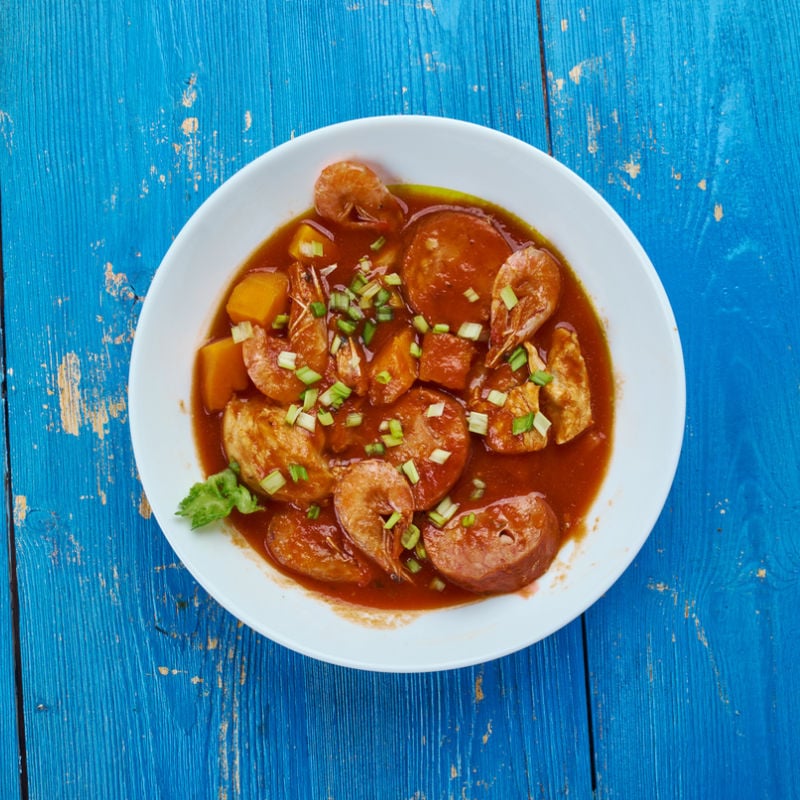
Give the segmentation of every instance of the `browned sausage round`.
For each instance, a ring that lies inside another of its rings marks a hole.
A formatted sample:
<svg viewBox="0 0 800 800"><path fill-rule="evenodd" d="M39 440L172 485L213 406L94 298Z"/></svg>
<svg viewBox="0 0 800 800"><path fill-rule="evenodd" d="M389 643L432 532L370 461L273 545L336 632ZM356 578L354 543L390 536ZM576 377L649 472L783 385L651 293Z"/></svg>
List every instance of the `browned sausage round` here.
<svg viewBox="0 0 800 800"><path fill-rule="evenodd" d="M446 323L455 334L463 322L487 323L490 316L493 283L497 271L511 252L510 246L494 226L487 219L468 212L448 210L424 215L415 225L413 236L403 256L402 275L409 304L430 323Z"/></svg>
<svg viewBox="0 0 800 800"><path fill-rule="evenodd" d="M267 530L266 545L277 562L290 570L320 581L366 585L373 576L373 570L367 562L350 544L343 535L330 508L326 507L316 520L309 519L306 511L288 507L274 515Z"/></svg>
<svg viewBox="0 0 800 800"><path fill-rule="evenodd" d="M464 513L456 514L447 524L440 528L428 521L423 528L424 544L429 557L436 568L446 579L467 590L480 593L511 592L522 588L545 572L557 553L560 543L559 525L554 512L541 494L535 493L499 500L469 514L474 514L474 523L468 526L463 525Z"/></svg>

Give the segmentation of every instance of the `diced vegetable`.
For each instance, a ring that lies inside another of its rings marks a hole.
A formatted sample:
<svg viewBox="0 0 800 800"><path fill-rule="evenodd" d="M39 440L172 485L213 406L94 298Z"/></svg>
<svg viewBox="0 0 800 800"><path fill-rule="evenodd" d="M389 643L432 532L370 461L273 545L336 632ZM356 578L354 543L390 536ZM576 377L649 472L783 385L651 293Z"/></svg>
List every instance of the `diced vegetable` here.
<svg viewBox="0 0 800 800"><path fill-rule="evenodd" d="M274 494L286 484L286 479L283 475L280 470L276 468L261 480L259 484L266 493L270 495Z"/></svg>
<svg viewBox="0 0 800 800"><path fill-rule="evenodd" d="M404 548L410 550L414 549L419 541L421 532L418 526L412 523L411 523L401 536L401 543Z"/></svg>
<svg viewBox="0 0 800 800"><path fill-rule="evenodd" d="M295 259L301 261L309 261L329 254L334 244L323 233L308 223L301 223L296 230L288 249L290 255Z"/></svg>
<svg viewBox="0 0 800 800"><path fill-rule="evenodd" d="M530 380L537 385L541 386L545 386L552 382L553 378L553 375L543 370L536 370L530 374Z"/></svg>
<svg viewBox="0 0 800 800"><path fill-rule="evenodd" d="M249 384L249 377L242 356L242 344L235 342L229 337L209 343L199 350L199 364L201 395L204 407L211 412L222 410L235 391L244 390Z"/></svg>
<svg viewBox="0 0 800 800"><path fill-rule="evenodd" d="M451 452L440 448L436 448L429 454L429 460L441 465L445 464L451 455Z"/></svg>
<svg viewBox="0 0 800 800"><path fill-rule="evenodd" d="M410 459L401 465L401 470L406 476L409 481L413 486L419 483L420 477L413 459Z"/></svg>
<svg viewBox="0 0 800 800"><path fill-rule="evenodd" d="M509 365L513 371L515 371L525 365L528 361L527 354L524 347L518 346L510 355L508 361Z"/></svg>
<svg viewBox="0 0 800 800"><path fill-rule="evenodd" d="M488 431L488 415L482 412L470 411L468 417L468 428L470 432L485 436Z"/></svg>
<svg viewBox="0 0 800 800"><path fill-rule="evenodd" d="M506 285L500 290L499 295L504 304L508 310L513 309L519 301L513 289L510 285Z"/></svg>
<svg viewBox="0 0 800 800"><path fill-rule="evenodd" d="M231 328L231 337L235 343L239 343L245 341L253 336L253 330L252 323L248 320L244 320Z"/></svg>
<svg viewBox="0 0 800 800"><path fill-rule="evenodd" d="M415 336L414 329L405 326L400 333L385 342L375 355L370 365L368 394L370 402L374 405L385 405L395 401L412 386L417 377L418 369L418 361L410 354L409 347Z"/></svg>
<svg viewBox="0 0 800 800"><path fill-rule="evenodd" d="M307 482L308 478L308 473L305 466L298 464L290 464L288 468L290 476L293 482L296 483L302 480Z"/></svg>
<svg viewBox="0 0 800 800"><path fill-rule="evenodd" d="M249 273L234 287L226 304L226 312L234 325L246 320L264 327L270 327L276 318L285 313L288 303L288 276L281 272L267 272L259 271Z"/></svg>

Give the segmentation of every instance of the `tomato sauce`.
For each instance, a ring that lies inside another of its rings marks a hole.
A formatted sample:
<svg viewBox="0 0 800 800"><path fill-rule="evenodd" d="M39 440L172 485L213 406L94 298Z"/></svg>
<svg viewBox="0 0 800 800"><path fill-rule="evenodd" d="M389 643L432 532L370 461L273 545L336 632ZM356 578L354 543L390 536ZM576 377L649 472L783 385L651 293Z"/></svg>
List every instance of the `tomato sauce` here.
<svg viewBox="0 0 800 800"><path fill-rule="evenodd" d="M469 451L463 470L448 495L463 514L505 496L541 491L559 519L562 541L583 536L587 531L586 514L604 477L611 450L615 392L610 355L601 322L579 281L556 248L526 223L479 199L428 187L398 186L391 189L404 207L407 224L398 234L388 235L378 250L375 230L345 229L322 218L313 210L279 229L252 254L231 282L231 288L250 271L286 270L294 259L288 251L299 224L304 221L323 233L330 242L323 255L313 257L313 265L324 274L333 263L337 265L325 278L330 291L350 285L365 255L374 263L390 262L385 271L398 273L412 223L440 211L463 210L488 221L500 234L512 252L529 243L549 251L561 266L561 291L556 311L535 334L532 340L544 354L556 326L565 324L577 333L591 388L592 426L571 441L560 445L552 443L536 452L509 455L491 452L478 434L471 433ZM415 558L420 568L408 582L396 582L378 568L368 586L328 583L291 572L273 559L264 539L271 518L279 504L264 499L265 510L246 516L233 511L230 521L260 555L304 586L331 597L371 607L408 610L446 606L476 600L476 595L439 579L429 560ZM192 415L201 462L208 475L225 468L228 464L221 438L222 412L208 413L203 406L196 367ZM374 440L385 410L352 396L337 413L343 415L356 408L363 416L363 425L347 429L347 440L336 455L337 464L364 457L364 447ZM378 323L365 353L369 363L385 344L410 327L416 312L407 306L394 308L393 320ZM209 334L209 341L230 335L230 321L225 311L225 296ZM336 526L336 517L331 502L320 502L321 520ZM466 406L468 392L434 386ZM453 303L469 312L460 291L453 291ZM485 356L487 343L474 342L480 358ZM474 257L480 264L480 245L476 242ZM482 496L476 499L476 485L484 486ZM239 395L257 394L252 386ZM340 333L331 324L330 339Z"/></svg>

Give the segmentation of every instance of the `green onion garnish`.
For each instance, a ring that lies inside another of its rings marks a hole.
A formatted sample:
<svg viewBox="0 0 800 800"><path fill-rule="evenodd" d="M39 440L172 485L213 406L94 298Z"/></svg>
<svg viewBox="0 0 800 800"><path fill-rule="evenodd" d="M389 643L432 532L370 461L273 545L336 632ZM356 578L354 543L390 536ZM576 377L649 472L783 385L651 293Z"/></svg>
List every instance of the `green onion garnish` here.
<svg viewBox="0 0 800 800"><path fill-rule="evenodd" d="M350 298L344 291L334 291L330 293L329 304L329 308L334 311L346 313L350 304Z"/></svg>
<svg viewBox="0 0 800 800"><path fill-rule="evenodd" d="M409 481L412 485L416 485L419 481L420 477L413 459L411 459L401 464L401 470L406 476Z"/></svg>
<svg viewBox="0 0 800 800"><path fill-rule="evenodd" d="M299 405L295 404L291 404L288 409L285 417L285 421L290 425L294 425L303 409Z"/></svg>
<svg viewBox="0 0 800 800"><path fill-rule="evenodd" d="M410 558L406 561L406 565L409 571L413 574L415 574L421 571L422 567L414 558Z"/></svg>
<svg viewBox="0 0 800 800"><path fill-rule="evenodd" d="M506 285L501 290L499 294L501 299L508 310L513 309L519 301L513 289L510 285Z"/></svg>
<svg viewBox="0 0 800 800"><path fill-rule="evenodd" d="M432 523L438 527L441 527L446 524L447 520L437 511L433 510L428 513L428 517Z"/></svg>
<svg viewBox="0 0 800 800"><path fill-rule="evenodd" d="M381 437L382 442L387 448L396 447L403 443L402 437L397 437L390 434L383 434Z"/></svg>
<svg viewBox="0 0 800 800"><path fill-rule="evenodd" d="M348 414L345 420L345 427L356 427L361 425L363 421L363 414L359 412L353 412Z"/></svg>
<svg viewBox="0 0 800 800"><path fill-rule="evenodd" d="M527 354L523 346L518 346L510 355L508 361L509 365L513 371L515 371L527 363Z"/></svg>
<svg viewBox="0 0 800 800"><path fill-rule="evenodd" d="M382 384L386 385L391 382L392 378L391 373L385 370L378 372L375 376L375 380Z"/></svg>
<svg viewBox="0 0 800 800"><path fill-rule="evenodd" d="M375 308L375 317L378 322L385 322L392 321L394 317L394 309L388 305L383 305Z"/></svg>
<svg viewBox="0 0 800 800"><path fill-rule="evenodd" d="M316 318L320 318L326 315L327 310L325 304L319 301L314 301L309 305L312 315Z"/></svg>
<svg viewBox="0 0 800 800"><path fill-rule="evenodd" d="M476 516L474 512L469 512L461 517L460 523L464 527L470 527L475 524Z"/></svg>
<svg viewBox="0 0 800 800"><path fill-rule="evenodd" d="M296 483L302 480L307 482L308 478L308 473L305 466L298 464L290 464L288 468L290 476L293 482Z"/></svg>
<svg viewBox="0 0 800 800"><path fill-rule="evenodd" d="M351 395L352 391L347 385L338 380L325 390L319 397L319 401L324 405L338 407Z"/></svg>
<svg viewBox="0 0 800 800"><path fill-rule="evenodd" d="M415 358L420 358L422 354L422 349L416 341L411 341L409 348L409 353Z"/></svg>
<svg viewBox="0 0 800 800"><path fill-rule="evenodd" d="M313 384L322 379L322 375L321 375L306 365L302 365L295 372L296 377L308 386Z"/></svg>
<svg viewBox="0 0 800 800"><path fill-rule="evenodd" d="M281 351L278 355L277 362L278 366L284 369L292 371L296 370L296 365L297 353L289 351Z"/></svg>
<svg viewBox="0 0 800 800"><path fill-rule="evenodd" d="M386 285L391 286L398 286L402 285L402 279L400 275L396 273L389 273L384 276L384 281Z"/></svg>
<svg viewBox="0 0 800 800"><path fill-rule="evenodd" d="M431 329L428 323L422 315L415 315L412 321L413 326L419 333L423 334L427 333Z"/></svg>
<svg viewBox="0 0 800 800"><path fill-rule="evenodd" d="M377 328L377 324L372 320L366 320L362 332L362 339L365 345L369 346L371 342L375 332Z"/></svg>
<svg viewBox="0 0 800 800"><path fill-rule="evenodd" d="M341 319L337 319L337 328L343 333L347 335L352 335L355 331L357 327L357 323L349 319Z"/></svg>
<svg viewBox="0 0 800 800"><path fill-rule="evenodd" d="M329 426L334 423L334 419L331 413L324 409L319 409L317 413L317 418L321 424L325 426Z"/></svg>
<svg viewBox="0 0 800 800"><path fill-rule="evenodd" d="M437 402L429 405L425 412L425 416L430 418L443 416L444 410L444 402Z"/></svg>
<svg viewBox="0 0 800 800"><path fill-rule="evenodd" d="M433 333L445 333L449 332L450 328L449 324L442 323L438 323L433 325L432 329Z"/></svg>
<svg viewBox="0 0 800 800"><path fill-rule="evenodd" d="M477 341L480 337L482 333L482 325L478 323L468 322L463 322L456 334L460 337L472 341Z"/></svg>
<svg viewBox="0 0 800 800"><path fill-rule="evenodd" d="M276 468L261 480L259 484L262 489L269 495L273 495L286 484L286 480L279 469Z"/></svg>
<svg viewBox="0 0 800 800"><path fill-rule="evenodd" d="M303 401L303 411L309 411L317 401L318 394L318 390L314 388L308 388L301 393L301 397Z"/></svg>
<svg viewBox="0 0 800 800"><path fill-rule="evenodd" d="M487 396L487 401L498 407L503 407L506 402L507 398L507 393L492 389Z"/></svg>
<svg viewBox="0 0 800 800"><path fill-rule="evenodd" d="M306 412L301 411L297 417L296 424L301 427L310 432L314 432L316 427L316 418L312 415Z"/></svg>
<svg viewBox="0 0 800 800"><path fill-rule="evenodd" d="M471 303L477 302L480 298L477 292L471 287L470 287L463 293L467 300Z"/></svg>
<svg viewBox="0 0 800 800"><path fill-rule="evenodd" d="M428 458L435 463L442 465L446 463L450 456L452 452L439 448L435 448L430 454Z"/></svg>
<svg viewBox="0 0 800 800"><path fill-rule="evenodd" d="M365 453L369 456L380 456L384 455L385 451L385 447L383 443L377 442L365 444Z"/></svg>
<svg viewBox="0 0 800 800"><path fill-rule="evenodd" d="M479 478L473 478L472 483L474 487L470 495L470 499L474 500L482 498L484 494L486 487L486 483Z"/></svg>
<svg viewBox="0 0 800 800"><path fill-rule="evenodd" d="M316 504L312 504L307 511L307 518L310 520L316 520L319 518L321 511L321 507Z"/></svg>
<svg viewBox="0 0 800 800"><path fill-rule="evenodd" d="M537 411L533 420L533 428L543 436L546 436L549 429L552 423L546 416L539 411Z"/></svg>
<svg viewBox="0 0 800 800"><path fill-rule="evenodd" d="M383 528L387 530L391 530L402 517L401 513L395 510L384 523Z"/></svg>
<svg viewBox="0 0 800 800"><path fill-rule="evenodd" d="M351 281L350 286L351 291L357 293L364 288L368 282L366 276L361 272L356 272Z"/></svg>
<svg viewBox="0 0 800 800"><path fill-rule="evenodd" d="M433 590L441 592L446 588L446 584L442 579L438 577L434 577L429 584L429 588Z"/></svg>
<svg viewBox="0 0 800 800"><path fill-rule="evenodd" d="M381 287L375 296L375 306L383 306L390 300L391 296L391 292L385 288Z"/></svg>
<svg viewBox="0 0 800 800"><path fill-rule="evenodd" d="M231 335L234 342L239 343L245 341L253 336L253 329L251 321L247 320L244 320L231 328Z"/></svg>
<svg viewBox="0 0 800 800"><path fill-rule="evenodd" d="M488 431L488 415L482 412L472 411L468 413L468 431L481 435L486 435Z"/></svg>
<svg viewBox="0 0 800 800"><path fill-rule="evenodd" d="M415 524L411 523L407 529L403 533L401 537L401 543L404 548L410 550L414 549L420 538L420 529Z"/></svg>
<svg viewBox="0 0 800 800"><path fill-rule="evenodd" d="M535 370L530 376L530 380L537 385L542 386L548 385L553 379L553 375L543 370Z"/></svg>
<svg viewBox="0 0 800 800"><path fill-rule="evenodd" d="M527 414L513 418L512 423L512 435L519 435L530 431L533 427L534 412L529 412Z"/></svg>
<svg viewBox="0 0 800 800"><path fill-rule="evenodd" d="M340 336L334 336L330 348L330 353L335 356L338 352L346 339Z"/></svg>
<svg viewBox="0 0 800 800"><path fill-rule="evenodd" d="M289 321L289 314L278 314L274 319L271 325L272 329L280 329L285 328Z"/></svg>
<svg viewBox="0 0 800 800"><path fill-rule="evenodd" d="M403 439L403 432L402 423L397 419L390 419L388 423L388 429L391 435L396 438Z"/></svg>
<svg viewBox="0 0 800 800"><path fill-rule="evenodd" d="M373 251L378 251L383 247L386 242L385 236L381 236L370 244L370 249Z"/></svg>

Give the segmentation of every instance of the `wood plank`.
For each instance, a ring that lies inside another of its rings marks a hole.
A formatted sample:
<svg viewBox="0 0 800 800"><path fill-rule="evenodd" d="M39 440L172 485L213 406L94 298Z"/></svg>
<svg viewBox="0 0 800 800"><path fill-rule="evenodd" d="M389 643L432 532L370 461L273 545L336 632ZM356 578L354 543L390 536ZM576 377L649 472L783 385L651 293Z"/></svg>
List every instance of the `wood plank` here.
<svg viewBox="0 0 800 800"><path fill-rule="evenodd" d="M800 738L794 730L800 702L794 668L798 655L798 469L797 422L798 275L795 256L798 244L796 88L782 78L797 69L798 8L788 3L705 3L676 7L673 3L605 0L594 3L544 3L546 55L556 155L587 178L626 218L647 249L671 297L682 334L689 382L688 420L683 457L668 504L650 540L618 585L587 614L587 622L598 796L693 797L795 797Z"/></svg>
<svg viewBox="0 0 800 800"><path fill-rule="evenodd" d="M544 146L545 130L534 2L447 4L191 2L167 4L30 4L10 9L2 158L6 308L14 309L8 332L11 483L21 508L17 537L24 712L31 797L299 797L400 796L562 796L588 793L590 778L580 627L575 625L521 654L471 670L424 676L385 676L343 670L296 656L241 627L198 587L174 556L154 523L136 476L126 429L127 362L140 303L161 257L187 217L224 179L261 152L293 135L340 119L383 113L442 113L492 125ZM30 75L48 75L31 94Z"/></svg>

